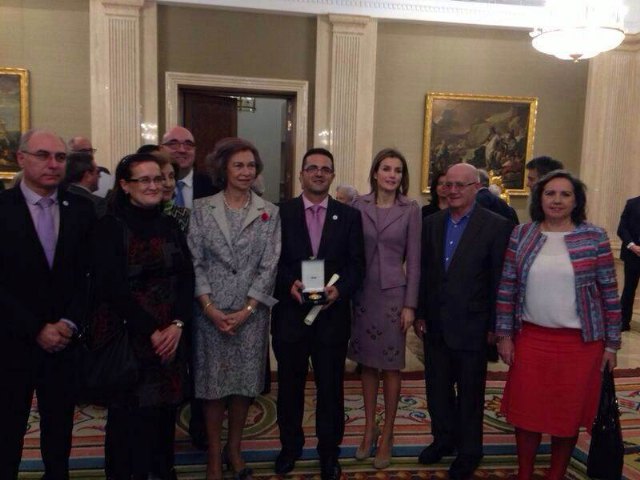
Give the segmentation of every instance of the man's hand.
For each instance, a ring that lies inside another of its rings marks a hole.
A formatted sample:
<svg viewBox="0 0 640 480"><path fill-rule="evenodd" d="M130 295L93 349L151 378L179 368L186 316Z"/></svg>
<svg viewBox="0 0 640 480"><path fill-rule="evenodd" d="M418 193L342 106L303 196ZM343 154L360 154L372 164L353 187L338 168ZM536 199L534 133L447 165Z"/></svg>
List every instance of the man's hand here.
<svg viewBox="0 0 640 480"><path fill-rule="evenodd" d="M327 298L327 302L322 308L323 310L328 308L337 300L338 300L340 295L338 290L336 286L327 286L329 287L325 287L325 293Z"/></svg>
<svg viewBox="0 0 640 480"><path fill-rule="evenodd" d="M426 331L426 323L424 319L415 319L413 323L414 331L417 337L424 340L424 336Z"/></svg>
<svg viewBox="0 0 640 480"><path fill-rule="evenodd" d="M295 280L290 290L291 297L299 303L302 304L303 302L302 295L301 297L301 292L304 288L304 287L303 283L299 280Z"/></svg>
<svg viewBox="0 0 640 480"><path fill-rule="evenodd" d="M630 248L629 246L629 250L633 252L635 255L640 256L640 246L634 244Z"/></svg>
<svg viewBox="0 0 640 480"><path fill-rule="evenodd" d="M73 332L69 325L61 321L52 324L50 323L46 324L38 334L36 338L36 341L41 348L49 353L54 353L59 352L66 348L71 341Z"/></svg>

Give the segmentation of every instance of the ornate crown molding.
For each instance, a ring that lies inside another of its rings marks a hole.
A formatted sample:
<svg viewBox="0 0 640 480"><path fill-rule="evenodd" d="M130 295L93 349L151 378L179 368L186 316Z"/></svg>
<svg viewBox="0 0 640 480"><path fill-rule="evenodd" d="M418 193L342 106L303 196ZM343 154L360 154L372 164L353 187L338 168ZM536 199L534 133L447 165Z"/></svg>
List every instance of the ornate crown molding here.
<svg viewBox="0 0 640 480"><path fill-rule="evenodd" d="M159 0L160 4L220 7L241 10L247 10L318 15L334 14L363 16L381 19L467 24L524 29L535 28L542 23L544 7L539 6L513 5L472 1L446 0ZM630 5L625 24L625 29L628 34L640 33L640 6ZM128 1L126 0L110 0L114 1Z"/></svg>

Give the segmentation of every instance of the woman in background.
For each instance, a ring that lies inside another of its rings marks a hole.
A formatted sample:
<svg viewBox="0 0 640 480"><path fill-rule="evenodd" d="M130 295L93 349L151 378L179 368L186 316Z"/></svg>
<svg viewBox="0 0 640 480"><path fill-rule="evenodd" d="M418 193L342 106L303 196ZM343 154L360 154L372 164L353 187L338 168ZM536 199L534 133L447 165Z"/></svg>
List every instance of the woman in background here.
<svg viewBox="0 0 640 480"><path fill-rule="evenodd" d="M584 427L590 431L598 406L603 368L613 370L621 340L621 318L613 258L606 232L601 228L586 222L586 197L584 184L565 170L556 170L543 177L533 188L530 212L533 222L516 226L512 233L506 255L498 293L496 332L500 357L510 366L502 402L501 411L515 428L520 480L531 479L536 453L543 433L551 434L551 466L547 479L558 480L563 478L577 439L579 428Z"/></svg>
<svg viewBox="0 0 640 480"><path fill-rule="evenodd" d="M96 307L90 318L94 341L98 344L108 339L125 321L132 347L139 364L139 382L131 388L115 393L108 407L105 446L107 476L116 480L157 478L163 480L176 479L173 468L176 410L187 394L188 384L183 329L192 317L193 271L186 240L174 220L162 214L161 206L163 179L157 159L149 154L132 154L123 158L118 165L109 212L98 222L93 241L93 252Z"/></svg>
<svg viewBox="0 0 640 480"><path fill-rule="evenodd" d="M430 186L430 191L431 199L429 204L422 207L422 219L443 209L447 208L447 204L446 189L445 185L446 181L446 172L439 172L433 172L432 179Z"/></svg>
<svg viewBox="0 0 640 480"><path fill-rule="evenodd" d="M211 156L216 182L224 190L216 195L195 200L188 241L193 256L196 275L195 295L200 306L196 314L193 337L195 398L203 399L209 445L208 452L207 480L222 479L222 461L226 462L237 480L251 479L252 473L241 456L241 440L250 402L263 391L268 351L270 309L276 302L272 295L280 252L280 227L278 209L251 191L251 187L263 167L258 151L250 142L239 138L228 138L218 141ZM220 444L224 411L228 410L228 438L225 448Z"/></svg>
<svg viewBox="0 0 640 480"><path fill-rule="evenodd" d="M393 430L399 399L401 382L400 371L405 366L405 351L406 333L413 324L419 286L421 223L420 209L417 202L406 197L409 186L407 163L403 155L397 150L384 149L374 157L369 177L371 193L357 198L353 206L362 213L366 260L366 273L363 285L354 298L352 328L348 354L350 359L360 364L365 410L365 434L354 456L360 461L372 455L377 446L374 467L379 469L386 468L390 463L393 444ZM380 371L382 375L385 406L385 420L379 444L377 442L380 432L375 419Z"/></svg>

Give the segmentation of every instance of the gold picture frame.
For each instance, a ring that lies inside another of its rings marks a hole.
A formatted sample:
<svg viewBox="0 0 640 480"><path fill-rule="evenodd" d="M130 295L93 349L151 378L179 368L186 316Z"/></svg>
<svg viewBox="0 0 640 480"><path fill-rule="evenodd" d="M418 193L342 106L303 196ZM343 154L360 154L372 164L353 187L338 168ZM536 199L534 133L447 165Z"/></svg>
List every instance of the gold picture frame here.
<svg viewBox="0 0 640 480"><path fill-rule="evenodd" d="M426 97L421 189L423 193L429 193L430 189L431 176L434 170L443 171L451 165L456 163L465 162L488 171L490 177L499 179L507 195L527 195L528 191L525 186L525 164L532 157L538 98L528 97L440 93L428 93Z"/></svg>
<svg viewBox="0 0 640 480"><path fill-rule="evenodd" d="M0 68L0 180L8 180L13 178L19 170L16 159L16 155L21 135L29 129L29 73L26 69L18 68Z"/></svg>

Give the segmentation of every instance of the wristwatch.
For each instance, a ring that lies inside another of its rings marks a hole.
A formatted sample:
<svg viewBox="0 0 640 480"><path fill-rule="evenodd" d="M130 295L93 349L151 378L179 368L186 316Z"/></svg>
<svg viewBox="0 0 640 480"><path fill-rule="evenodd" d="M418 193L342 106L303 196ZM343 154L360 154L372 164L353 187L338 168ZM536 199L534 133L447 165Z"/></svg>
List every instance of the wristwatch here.
<svg viewBox="0 0 640 480"><path fill-rule="evenodd" d="M174 326L175 324L179 329L183 329L184 327L184 322L181 321L176 319L171 322Z"/></svg>
<svg viewBox="0 0 640 480"><path fill-rule="evenodd" d="M247 305L246 308L250 315L254 315L256 313L256 309L250 305Z"/></svg>

